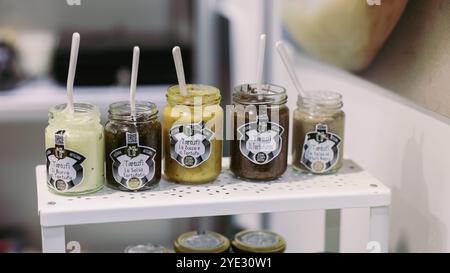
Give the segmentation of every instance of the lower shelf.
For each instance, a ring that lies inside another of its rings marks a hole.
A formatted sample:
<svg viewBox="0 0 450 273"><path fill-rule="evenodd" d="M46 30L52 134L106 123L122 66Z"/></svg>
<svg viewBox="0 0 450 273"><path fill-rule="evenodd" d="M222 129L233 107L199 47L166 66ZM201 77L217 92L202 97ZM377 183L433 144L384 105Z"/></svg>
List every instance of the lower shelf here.
<svg viewBox="0 0 450 273"><path fill-rule="evenodd" d="M149 191L132 193L116 191L106 188L96 193L80 197L68 197L56 195L48 191L46 184L46 169L44 164L36 167L38 200L38 208L42 227L115 222L160 219L224 215L291 211L332 209L366 207L381 207L390 205L390 190L379 181L350 160L346 160L343 167L338 173L333 175L315 176L301 173L290 167L282 177L275 181L263 182L253 182L238 180L232 176L226 165L226 161L221 176L213 183L195 186L179 185L162 180L157 188Z"/></svg>

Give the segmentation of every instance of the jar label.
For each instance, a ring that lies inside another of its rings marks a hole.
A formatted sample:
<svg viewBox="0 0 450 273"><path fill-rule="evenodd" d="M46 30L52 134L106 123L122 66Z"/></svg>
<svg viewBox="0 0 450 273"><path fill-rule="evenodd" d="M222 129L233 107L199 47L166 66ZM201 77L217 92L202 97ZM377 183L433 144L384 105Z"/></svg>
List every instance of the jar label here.
<svg viewBox="0 0 450 273"><path fill-rule="evenodd" d="M307 133L305 136L305 140L303 146L301 159L301 163L309 170L314 173L322 173L326 172L332 168L336 163L339 157L340 150L339 146L341 142L341 138L337 135L330 132L328 132L328 126L324 124L316 124L316 128L315 131Z"/></svg>
<svg viewBox="0 0 450 273"><path fill-rule="evenodd" d="M281 125L269 121L268 115L260 115L255 122L246 123L238 128L238 132L240 133L239 141L241 154L254 163L260 165L266 164L270 162L280 154L282 147L282 136L284 129Z"/></svg>
<svg viewBox="0 0 450 273"><path fill-rule="evenodd" d="M83 182L83 168L82 164L86 158L82 155L74 151L65 148L65 130L60 130L55 133L55 147L46 149L47 182L48 186L58 192L72 192Z"/></svg>
<svg viewBox="0 0 450 273"><path fill-rule="evenodd" d="M214 137L214 132L207 128L205 122L199 122L199 123L176 125L170 129L170 148L171 158L177 161L182 166L188 168L194 168L200 165L204 162L209 159L211 152L211 142Z"/></svg>
<svg viewBox="0 0 450 273"><path fill-rule="evenodd" d="M155 172L155 163L154 159L156 155L156 150L149 147L139 145L139 133L132 133L126 132L126 146L121 147L114 150L109 154L113 162L112 167L113 176L116 181L124 187L130 190L137 190L145 186L150 181L153 179Z"/></svg>

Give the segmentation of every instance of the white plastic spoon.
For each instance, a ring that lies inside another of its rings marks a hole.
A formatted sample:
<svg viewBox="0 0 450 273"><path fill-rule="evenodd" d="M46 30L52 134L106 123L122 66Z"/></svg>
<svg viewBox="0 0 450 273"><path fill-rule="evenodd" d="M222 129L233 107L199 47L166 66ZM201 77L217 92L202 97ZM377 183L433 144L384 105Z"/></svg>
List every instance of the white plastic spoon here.
<svg viewBox="0 0 450 273"><path fill-rule="evenodd" d="M266 42L266 36L265 34L261 34L260 39L258 56L257 65L257 69L256 82L257 86L256 90L259 94L263 93L262 86L264 67L265 52Z"/></svg>
<svg viewBox="0 0 450 273"><path fill-rule="evenodd" d="M80 42L80 37L79 33L75 32L72 37L71 51L70 55L70 59L68 75L67 82L67 91L68 101L67 108L72 115L74 112L74 96L73 92L74 86L74 82L76 70L78 54Z"/></svg>
<svg viewBox="0 0 450 273"><path fill-rule="evenodd" d="M181 52L181 50L179 46L175 46L172 51L173 56L176 69L176 72L181 94L182 96L186 96L188 95L188 91L185 79L182 57Z"/></svg>
<svg viewBox="0 0 450 273"><path fill-rule="evenodd" d="M295 72L295 70L291 59L288 54L283 42L279 40L276 44L276 48L287 71L298 93L303 97L304 91L304 90Z"/></svg>
<svg viewBox="0 0 450 273"><path fill-rule="evenodd" d="M131 115L134 120L136 117L136 101L135 99L136 95L137 79L138 75L139 63L140 50L138 46L135 46L133 50L132 72L131 76L130 93L130 101Z"/></svg>

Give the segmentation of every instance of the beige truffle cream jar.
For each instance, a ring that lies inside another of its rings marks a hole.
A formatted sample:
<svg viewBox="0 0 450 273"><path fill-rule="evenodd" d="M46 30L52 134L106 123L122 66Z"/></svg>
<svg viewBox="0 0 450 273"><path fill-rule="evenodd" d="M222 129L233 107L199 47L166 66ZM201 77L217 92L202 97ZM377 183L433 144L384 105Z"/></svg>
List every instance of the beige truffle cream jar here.
<svg viewBox="0 0 450 273"><path fill-rule="evenodd" d="M75 103L73 113L67 110L66 104L57 105L49 109L49 114L48 125L45 130L45 143L47 166L47 185L52 192L63 195L81 195L91 193L99 190L103 187L105 182L104 171L104 134L103 127L100 123L100 114L98 108L94 105L79 103Z"/></svg>
<svg viewBox="0 0 450 273"><path fill-rule="evenodd" d="M303 97L299 97L297 103L298 107L293 114L293 145L292 149L293 155L293 166L299 170L315 174L329 174L337 171L343 166L344 138L345 114L342 110L343 104L342 97L339 93L330 91L313 91L311 92L306 92Z"/></svg>
<svg viewBox="0 0 450 273"><path fill-rule="evenodd" d="M169 88L167 94L167 105L164 109L163 114L164 121L163 126L164 173L167 178L174 182L186 184L197 184L206 183L212 181L220 175L222 164L222 144L223 110L219 104L221 99L220 91L216 88L211 86L195 84L187 84L188 94L182 96L179 86L174 86Z"/></svg>

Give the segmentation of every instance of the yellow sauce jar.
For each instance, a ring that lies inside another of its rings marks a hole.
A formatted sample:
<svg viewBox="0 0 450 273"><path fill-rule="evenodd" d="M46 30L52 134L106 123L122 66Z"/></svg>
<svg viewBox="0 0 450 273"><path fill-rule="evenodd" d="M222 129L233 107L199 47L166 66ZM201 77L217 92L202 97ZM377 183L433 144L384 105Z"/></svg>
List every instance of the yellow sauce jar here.
<svg viewBox="0 0 450 273"><path fill-rule="evenodd" d="M220 175L222 164L222 141L223 119L223 110L219 104L221 97L219 89L211 86L194 84L187 85L188 95L184 96L181 94L179 86L173 86L168 89L167 96L167 104L163 111L164 174L170 180L174 182L186 184L200 184L212 181Z"/></svg>

